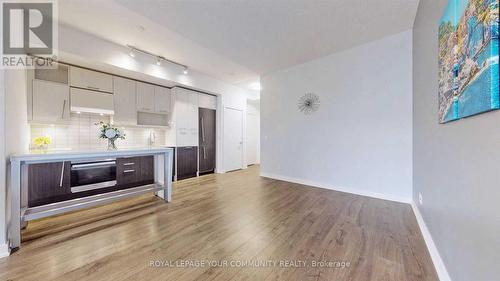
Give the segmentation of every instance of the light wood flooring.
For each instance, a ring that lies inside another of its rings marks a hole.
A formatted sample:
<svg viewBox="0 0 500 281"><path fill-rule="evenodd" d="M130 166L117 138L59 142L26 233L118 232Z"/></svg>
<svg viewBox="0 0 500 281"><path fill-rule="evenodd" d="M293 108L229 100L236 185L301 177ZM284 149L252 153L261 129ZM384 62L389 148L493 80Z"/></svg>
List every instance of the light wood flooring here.
<svg viewBox="0 0 500 281"><path fill-rule="evenodd" d="M108 205L31 222L23 232L22 247L11 256L0 260L0 280L255 280L399 280L438 280L412 210L409 205L295 184L259 177L259 166L254 166L244 170L219 175L208 175L174 184L173 201L167 204L151 194ZM314 267L312 261L326 261L331 263ZM217 265L196 263L219 261ZM251 266L251 262L260 262L259 266ZM239 267L244 262L250 263L245 267ZM336 262L350 262L339 266Z"/></svg>

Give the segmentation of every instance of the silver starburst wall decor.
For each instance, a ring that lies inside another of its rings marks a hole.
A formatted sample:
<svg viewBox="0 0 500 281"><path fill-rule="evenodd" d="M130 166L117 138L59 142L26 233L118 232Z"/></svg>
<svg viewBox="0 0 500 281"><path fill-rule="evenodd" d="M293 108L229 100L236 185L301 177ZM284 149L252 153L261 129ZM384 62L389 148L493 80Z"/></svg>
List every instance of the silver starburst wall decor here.
<svg viewBox="0 0 500 281"><path fill-rule="evenodd" d="M320 105L320 101L319 96L313 93L308 93L299 98L298 107L300 111L307 115L308 115L318 110Z"/></svg>

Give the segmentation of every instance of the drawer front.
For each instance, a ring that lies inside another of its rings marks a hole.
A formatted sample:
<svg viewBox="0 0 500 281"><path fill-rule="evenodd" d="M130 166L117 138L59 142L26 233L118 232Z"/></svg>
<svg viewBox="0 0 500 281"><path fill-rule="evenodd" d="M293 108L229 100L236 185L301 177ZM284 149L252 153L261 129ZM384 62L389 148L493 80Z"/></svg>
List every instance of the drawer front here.
<svg viewBox="0 0 500 281"><path fill-rule="evenodd" d="M119 186L132 184L140 181L140 161L141 161L140 157L127 157L125 158L117 158L117 184Z"/></svg>
<svg viewBox="0 0 500 281"><path fill-rule="evenodd" d="M130 187L154 183L154 156L140 156L138 157L117 158L117 185L120 186Z"/></svg>

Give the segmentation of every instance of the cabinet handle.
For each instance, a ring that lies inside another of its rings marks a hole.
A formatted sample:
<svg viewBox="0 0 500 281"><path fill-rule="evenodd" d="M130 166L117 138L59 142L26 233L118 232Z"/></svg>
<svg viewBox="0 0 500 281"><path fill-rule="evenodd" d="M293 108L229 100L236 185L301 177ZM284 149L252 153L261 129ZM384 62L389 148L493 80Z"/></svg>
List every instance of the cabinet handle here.
<svg viewBox="0 0 500 281"><path fill-rule="evenodd" d="M63 102L62 112L61 117L61 119L64 119L65 109L67 100L66 102L66 98Z"/></svg>
<svg viewBox="0 0 500 281"><path fill-rule="evenodd" d="M203 147L204 159L206 159L206 148L204 145Z"/></svg>
<svg viewBox="0 0 500 281"><path fill-rule="evenodd" d="M205 142L204 129L204 119L205 118L201 117L201 128L202 136L202 140L203 144Z"/></svg>
<svg viewBox="0 0 500 281"><path fill-rule="evenodd" d="M123 173L131 173L136 171L132 169L130 170L124 170Z"/></svg>
<svg viewBox="0 0 500 281"><path fill-rule="evenodd" d="M60 187L63 187L64 169L65 167L65 162L62 162L61 176L60 179Z"/></svg>
<svg viewBox="0 0 500 281"><path fill-rule="evenodd" d="M88 89L96 90L100 90L100 88L91 86L87 86Z"/></svg>
<svg viewBox="0 0 500 281"><path fill-rule="evenodd" d="M131 162L129 163L124 163L123 166L128 166L136 164L132 162Z"/></svg>

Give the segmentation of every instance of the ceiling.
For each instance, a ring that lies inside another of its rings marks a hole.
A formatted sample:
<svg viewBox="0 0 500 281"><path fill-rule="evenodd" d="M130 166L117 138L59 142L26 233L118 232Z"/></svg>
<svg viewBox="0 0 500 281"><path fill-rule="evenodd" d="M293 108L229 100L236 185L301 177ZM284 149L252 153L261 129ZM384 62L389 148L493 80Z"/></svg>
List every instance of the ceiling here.
<svg viewBox="0 0 500 281"><path fill-rule="evenodd" d="M122 45L130 44L188 65L192 68L227 82L238 84L255 81L261 75L311 60L389 35L412 28L419 0L204 0L167 1L163 0L117 0L111 1L85 0L65 0L59 2L59 18L63 23Z"/></svg>

